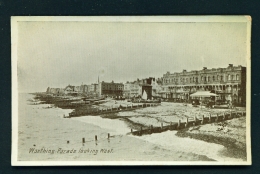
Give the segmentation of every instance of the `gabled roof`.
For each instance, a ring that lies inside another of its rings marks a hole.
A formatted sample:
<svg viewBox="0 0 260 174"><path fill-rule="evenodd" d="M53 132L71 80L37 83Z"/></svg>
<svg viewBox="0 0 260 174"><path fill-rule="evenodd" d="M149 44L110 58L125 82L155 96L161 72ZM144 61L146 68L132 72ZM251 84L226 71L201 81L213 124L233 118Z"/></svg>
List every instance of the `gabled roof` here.
<svg viewBox="0 0 260 174"><path fill-rule="evenodd" d="M74 90L75 86L68 85L64 90L64 91L68 89L69 88L72 90Z"/></svg>

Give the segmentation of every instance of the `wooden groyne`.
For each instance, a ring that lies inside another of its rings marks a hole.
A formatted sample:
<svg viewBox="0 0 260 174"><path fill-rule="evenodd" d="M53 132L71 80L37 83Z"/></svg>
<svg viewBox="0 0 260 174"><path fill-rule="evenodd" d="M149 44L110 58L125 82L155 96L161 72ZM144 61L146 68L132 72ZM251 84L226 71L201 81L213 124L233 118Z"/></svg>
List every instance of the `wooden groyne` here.
<svg viewBox="0 0 260 174"><path fill-rule="evenodd" d="M89 115L98 115L114 113L129 111L131 111L137 109L149 107L154 107L160 105L160 103L145 103L143 104L133 105L133 104L125 106L114 107L101 109L96 108L88 109L77 111L77 110L69 114L69 117L77 117ZM68 118L65 116L64 116L64 117Z"/></svg>
<svg viewBox="0 0 260 174"><path fill-rule="evenodd" d="M163 123L162 122L160 126L155 127L152 125L150 125L148 129L143 129L143 127L140 127L140 129L135 131L134 132L131 128L131 134L136 136L140 136L155 133L159 133L170 130L178 130L190 127L195 126L206 124L228 120L235 118L241 117L242 116L246 116L246 112L244 111L228 111L230 112L226 112L215 114L210 114L207 116L202 115L200 118L194 117L193 118L189 117L187 118L185 122L181 122L181 120L180 120L177 122L172 122L168 125L163 125Z"/></svg>

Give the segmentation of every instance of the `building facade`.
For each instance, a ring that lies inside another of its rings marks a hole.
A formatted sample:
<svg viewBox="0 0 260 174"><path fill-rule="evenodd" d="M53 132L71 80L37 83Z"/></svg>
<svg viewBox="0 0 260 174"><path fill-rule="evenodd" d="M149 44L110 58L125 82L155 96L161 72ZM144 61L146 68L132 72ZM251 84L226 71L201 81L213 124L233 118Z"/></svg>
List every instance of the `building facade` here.
<svg viewBox="0 0 260 174"><path fill-rule="evenodd" d="M110 82L106 82L102 81L103 82L100 82L98 86L99 90L98 90L100 95L107 96L123 96L124 84L122 83L115 83L114 81Z"/></svg>
<svg viewBox="0 0 260 174"><path fill-rule="evenodd" d="M87 93L88 91L88 86L84 84L83 83L80 87L80 92L83 93Z"/></svg>
<svg viewBox="0 0 260 174"><path fill-rule="evenodd" d="M154 98L161 97L160 94L160 93L162 90L162 78L157 78L159 79L153 79L151 83L152 89L152 97Z"/></svg>
<svg viewBox="0 0 260 174"><path fill-rule="evenodd" d="M238 66L233 66L233 64L229 64L228 68L216 68L208 69L205 67L201 70L187 72L186 69L178 73L172 73L168 72L162 76L162 89L160 92L161 97L166 98L180 99L184 99L188 100L190 99L189 95L197 91L214 91L219 95L218 99L223 100L228 100L240 104L245 105L246 99L246 67Z"/></svg>
<svg viewBox="0 0 260 174"><path fill-rule="evenodd" d="M155 78L151 77L143 79L137 79L136 81L130 82L126 82L124 85L124 96L127 98L137 97L141 97L142 96L144 91L147 93L147 97L148 99L152 99L152 96L156 95L154 94L159 87Z"/></svg>
<svg viewBox="0 0 260 174"><path fill-rule="evenodd" d="M94 83L90 85L86 85L86 89L87 93L98 93L99 92L98 87L99 89L99 84Z"/></svg>
<svg viewBox="0 0 260 174"><path fill-rule="evenodd" d="M136 97L140 95L141 95L141 86L136 82L138 81L133 81L135 82L126 82L124 85L124 92L123 90L124 97L129 98Z"/></svg>

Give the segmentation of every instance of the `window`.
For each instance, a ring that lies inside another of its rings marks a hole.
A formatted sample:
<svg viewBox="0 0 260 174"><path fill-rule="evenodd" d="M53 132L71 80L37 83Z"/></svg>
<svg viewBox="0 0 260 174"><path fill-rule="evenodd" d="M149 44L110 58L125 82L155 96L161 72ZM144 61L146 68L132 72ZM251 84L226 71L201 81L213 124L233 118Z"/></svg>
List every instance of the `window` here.
<svg viewBox="0 0 260 174"><path fill-rule="evenodd" d="M219 75L217 75L217 80L219 80Z"/></svg>
<svg viewBox="0 0 260 174"><path fill-rule="evenodd" d="M212 79L212 81L215 81L215 76L213 76Z"/></svg>
<svg viewBox="0 0 260 174"><path fill-rule="evenodd" d="M203 75L201 78L201 81L203 81Z"/></svg>
<svg viewBox="0 0 260 174"><path fill-rule="evenodd" d="M229 73L228 78L228 80L231 80L231 75Z"/></svg>
<svg viewBox="0 0 260 174"><path fill-rule="evenodd" d="M198 82L198 77L196 77L196 82Z"/></svg>
<svg viewBox="0 0 260 174"><path fill-rule="evenodd" d="M210 80L210 76L208 76L208 83Z"/></svg>
<svg viewBox="0 0 260 174"><path fill-rule="evenodd" d="M193 82L195 82L195 78L193 76Z"/></svg>
<svg viewBox="0 0 260 174"><path fill-rule="evenodd" d="M234 75L231 75L231 80L235 80L234 77Z"/></svg>
<svg viewBox="0 0 260 174"><path fill-rule="evenodd" d="M204 81L206 82L207 81L207 77L204 77Z"/></svg>
<svg viewBox="0 0 260 174"><path fill-rule="evenodd" d="M221 76L221 81L223 81L223 76Z"/></svg>
<svg viewBox="0 0 260 174"><path fill-rule="evenodd" d="M236 80L239 80L239 75L237 73L236 78Z"/></svg>
<svg viewBox="0 0 260 174"><path fill-rule="evenodd" d="M188 78L186 78L186 82L188 83Z"/></svg>

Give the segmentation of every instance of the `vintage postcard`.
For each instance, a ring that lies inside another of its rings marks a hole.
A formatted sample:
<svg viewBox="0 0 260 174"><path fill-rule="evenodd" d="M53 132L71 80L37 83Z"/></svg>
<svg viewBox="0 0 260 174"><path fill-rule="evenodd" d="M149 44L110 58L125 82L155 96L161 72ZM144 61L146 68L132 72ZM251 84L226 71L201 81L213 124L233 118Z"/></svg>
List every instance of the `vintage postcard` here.
<svg viewBox="0 0 260 174"><path fill-rule="evenodd" d="M41 17L22 17L16 16L11 18L12 54L12 166L83 165L251 165L250 103L251 87L251 16L154 16L60 17L45 16Z"/></svg>

